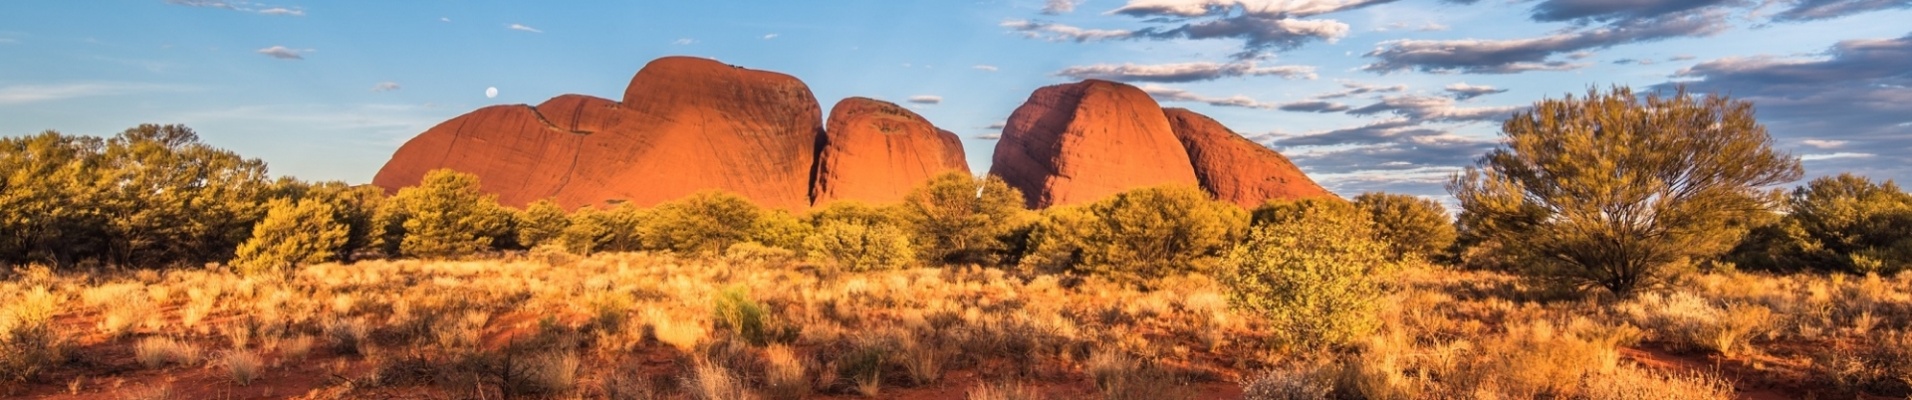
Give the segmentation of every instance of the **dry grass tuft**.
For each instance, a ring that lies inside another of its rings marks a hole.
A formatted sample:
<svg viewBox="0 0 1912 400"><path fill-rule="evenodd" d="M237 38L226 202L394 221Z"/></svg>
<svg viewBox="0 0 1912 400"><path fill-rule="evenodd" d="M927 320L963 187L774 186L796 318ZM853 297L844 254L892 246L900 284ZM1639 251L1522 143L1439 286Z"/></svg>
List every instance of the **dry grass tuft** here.
<svg viewBox="0 0 1912 400"><path fill-rule="evenodd" d="M239 349L234 349L225 352L218 360L219 365L224 368L233 382L241 386L248 386L264 372L264 361L258 354L249 350Z"/></svg>
<svg viewBox="0 0 1912 400"><path fill-rule="evenodd" d="M148 368L161 368L169 365L190 366L197 364L203 355L201 349L188 343L165 337L149 337L141 340L135 345L135 358L143 365Z"/></svg>

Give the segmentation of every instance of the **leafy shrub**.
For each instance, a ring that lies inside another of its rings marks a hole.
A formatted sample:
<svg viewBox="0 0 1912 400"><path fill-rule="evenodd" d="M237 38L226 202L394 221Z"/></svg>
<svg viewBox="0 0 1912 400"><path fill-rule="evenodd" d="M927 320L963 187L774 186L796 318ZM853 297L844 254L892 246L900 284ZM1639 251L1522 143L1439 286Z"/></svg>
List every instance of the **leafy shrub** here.
<svg viewBox="0 0 1912 400"><path fill-rule="evenodd" d="M561 234L561 240L566 250L572 253L586 255L598 252L624 252L643 250L643 242L639 234L641 223L646 219L648 212L626 202L609 210L600 211L590 207L582 208L571 214L566 227Z"/></svg>
<svg viewBox="0 0 1912 400"><path fill-rule="evenodd" d="M1623 86L1604 92L1592 89L1584 96L1542 100L1526 111L1517 112L1502 125L1503 145L1483 156L1447 185L1461 207L1462 230L1488 244L1521 275L1558 288L1585 291L1592 289L1623 297L1677 280L1700 262L1723 255L1753 226L1746 223L1766 215L1775 205L1759 188L1798 179L1803 173L1800 159L1774 149L1774 140L1754 118L1752 103L1715 95L1694 96L1681 89L1669 96L1649 93L1641 97Z"/></svg>
<svg viewBox="0 0 1912 400"><path fill-rule="evenodd" d="M907 195L898 212L911 230L912 242L918 244L921 250L919 255L925 262L954 264L967 263L989 263L1010 260L1018 251L1016 232L1033 218L1024 205L1024 199L1021 193L994 176L979 178L960 172L951 172L933 178Z"/></svg>
<svg viewBox="0 0 1912 400"><path fill-rule="evenodd" d="M716 295L713 302L714 317L720 328L728 329L736 336L753 345L761 346L767 344L770 338L769 313L765 307L751 298L746 288L738 286L725 289Z"/></svg>
<svg viewBox="0 0 1912 400"><path fill-rule="evenodd" d="M1786 199L1788 213L1776 222L1757 229L1735 250L1735 261L1749 268L1780 271L1817 270L1861 274L1876 273L1889 275L1912 268L1912 195L1902 191L1892 180L1877 184L1862 176L1843 174L1816 179L1792 191Z"/></svg>
<svg viewBox="0 0 1912 400"><path fill-rule="evenodd" d="M646 249L667 250L683 254L719 254L734 244L758 240L762 221L769 213L739 195L724 192L708 191L697 193L685 198L661 204L651 209L648 216L639 223L639 234Z"/></svg>
<svg viewBox="0 0 1912 400"><path fill-rule="evenodd" d="M1022 261L1037 269L1059 269L1109 277L1117 281L1140 284L1181 273L1213 273L1231 244L1241 236L1247 222L1246 212L1231 204L1212 200L1206 193L1195 187L1173 186L1132 190L1081 208L1053 208L1036 227L1030 238L1031 254Z"/></svg>
<svg viewBox="0 0 1912 400"><path fill-rule="evenodd" d="M387 248L397 255L434 259L459 258L490 250L504 244L501 238L507 238L511 231L509 211L497 203L496 196L482 192L477 176L446 169L429 171L418 186L403 188L387 202L378 219L388 230Z"/></svg>
<svg viewBox="0 0 1912 400"><path fill-rule="evenodd" d="M330 204L312 199L294 201L276 199L268 203L269 211L254 229L252 238L239 246L234 264L243 274L284 273L300 265L329 261L337 257L339 248L345 245L350 233L348 227L335 220L335 211Z"/></svg>
<svg viewBox="0 0 1912 400"><path fill-rule="evenodd" d="M1302 210L1254 228L1246 241L1237 246L1226 258L1220 279L1230 290L1226 295L1236 307L1268 316L1278 343L1289 346L1342 345L1361 339L1379 327L1378 310L1386 289L1386 276L1397 268L1388 256L1385 246L1372 240L1363 214L1337 211L1333 207Z"/></svg>
<svg viewBox="0 0 1912 400"><path fill-rule="evenodd" d="M1455 241L1457 234L1455 227L1442 205L1434 200L1412 196L1377 192L1361 194L1355 198L1354 205L1366 212L1373 223L1375 238L1388 246L1390 254L1397 260L1417 259L1422 260L1432 260L1441 256Z"/></svg>
<svg viewBox="0 0 1912 400"><path fill-rule="evenodd" d="M544 199L533 203L515 214L517 231L516 236L518 243L527 248L533 248L559 241L572 221L564 209L549 199Z"/></svg>
<svg viewBox="0 0 1912 400"><path fill-rule="evenodd" d="M803 249L811 260L835 264L850 271L864 271L899 267L914 259L916 250L911 244L907 234L892 211L849 201L838 201L808 216L812 231L803 241Z"/></svg>

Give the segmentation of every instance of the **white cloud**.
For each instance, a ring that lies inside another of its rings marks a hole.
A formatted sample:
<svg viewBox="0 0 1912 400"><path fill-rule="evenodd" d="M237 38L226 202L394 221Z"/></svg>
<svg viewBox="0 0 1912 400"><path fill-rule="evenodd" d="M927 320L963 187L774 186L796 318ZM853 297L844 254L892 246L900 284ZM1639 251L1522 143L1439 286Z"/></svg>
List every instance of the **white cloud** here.
<svg viewBox="0 0 1912 400"><path fill-rule="evenodd" d="M261 14L272 15L299 16L304 16L305 12L300 9L290 9L282 7L274 7L256 11Z"/></svg>
<svg viewBox="0 0 1912 400"><path fill-rule="evenodd" d="M696 39L686 38L681 38L672 42L673 45L689 45L697 43Z"/></svg>
<svg viewBox="0 0 1912 400"><path fill-rule="evenodd" d="M1837 152L1833 153L1811 154L1800 155L1802 161L1816 161L1851 158L1869 158L1877 155L1868 153L1844 152Z"/></svg>
<svg viewBox="0 0 1912 400"><path fill-rule="evenodd" d="M445 22L448 23L453 21L450 18L446 17L442 17L439 19L441 22Z"/></svg>
<svg viewBox="0 0 1912 400"><path fill-rule="evenodd" d="M1198 62L1144 65L1128 63L1122 64L1102 64L1068 67L1054 75L1076 79L1099 79L1140 82L1189 82L1213 80L1228 77L1259 76L1278 76L1290 79L1317 79L1314 66L1288 65L1261 67L1253 62L1244 61L1230 63Z"/></svg>
<svg viewBox="0 0 1912 400"><path fill-rule="evenodd" d="M370 90L374 92L383 92L399 90L401 87L398 83L387 81L385 82L381 82L376 85Z"/></svg>
<svg viewBox="0 0 1912 400"><path fill-rule="evenodd" d="M1021 33L1028 38L1055 41L1089 42L1130 38L1134 36L1135 32L1127 30L1110 30L1088 29L1067 25L1054 23L1023 20L1006 20L999 25Z"/></svg>
<svg viewBox="0 0 1912 400"><path fill-rule="evenodd" d="M1211 97L1198 94L1181 89L1150 84L1139 87L1145 92L1160 101L1175 102L1199 102L1215 106L1266 109L1273 109L1280 106L1276 104L1264 103L1243 95L1236 95L1228 97Z"/></svg>
<svg viewBox="0 0 1912 400"><path fill-rule="evenodd" d="M188 89L180 86L138 83L116 82L87 82L79 83L44 85L24 85L0 86L0 105L16 105L88 97L110 96L159 91L182 91Z"/></svg>
<svg viewBox="0 0 1912 400"><path fill-rule="evenodd" d="M1070 13L1074 11L1076 7L1082 0L1046 0L1045 5L1041 12L1048 15L1058 15Z"/></svg>
<svg viewBox="0 0 1912 400"><path fill-rule="evenodd" d="M972 136L977 139L988 140L998 140L1002 137L1000 133L989 133Z"/></svg>
<svg viewBox="0 0 1912 400"><path fill-rule="evenodd" d="M943 100L943 97L932 95L919 95L910 97L907 101L911 103L930 105L941 104Z"/></svg>
<svg viewBox="0 0 1912 400"><path fill-rule="evenodd" d="M543 33L543 31L532 27L516 23L506 25L507 29L515 30L534 33Z"/></svg>
<svg viewBox="0 0 1912 400"><path fill-rule="evenodd" d="M1000 70L997 66L984 64L979 64L972 67L974 69L989 72L996 72Z"/></svg>
<svg viewBox="0 0 1912 400"><path fill-rule="evenodd" d="M1467 100L1476 97L1493 94L1505 93L1510 90L1486 85L1471 85L1464 82L1447 85L1444 90L1452 95L1458 100Z"/></svg>
<svg viewBox="0 0 1912 400"><path fill-rule="evenodd" d="M776 33L769 33L771 34L767 34L762 37L765 40L769 40L774 39L780 36L780 34Z"/></svg>
<svg viewBox="0 0 1912 400"><path fill-rule="evenodd" d="M289 48L282 46L276 45L266 48L256 50L256 52L273 58L287 60L304 60L303 53L310 52L313 50L307 49L302 50Z"/></svg>
<svg viewBox="0 0 1912 400"><path fill-rule="evenodd" d="M1807 139L1800 142L1804 145L1821 149L1827 149L1840 147L1848 143L1848 141L1842 140Z"/></svg>

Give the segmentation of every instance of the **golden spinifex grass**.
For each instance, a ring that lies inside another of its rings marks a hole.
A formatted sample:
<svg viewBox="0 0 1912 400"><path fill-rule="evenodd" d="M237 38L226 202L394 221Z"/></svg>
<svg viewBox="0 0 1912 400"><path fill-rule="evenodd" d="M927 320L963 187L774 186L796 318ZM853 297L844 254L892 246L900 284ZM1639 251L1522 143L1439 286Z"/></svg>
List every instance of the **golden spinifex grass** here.
<svg viewBox="0 0 1912 400"><path fill-rule="evenodd" d="M583 257L547 254L475 261L382 261L304 266L285 276L248 276L213 270L65 276L31 269L0 283L0 351L0 362L6 393L66 393L70 382L89 377L72 392L90 393L170 386L181 397L186 387L228 385L289 395L348 398L408 393L494 398L501 394L601 398L646 394L770 398L842 395L902 396L919 392L1003 398L1156 398L1243 392L1252 398L1288 398L1323 393L1371 398L1496 396L1574 398L1726 398L1739 387L1787 394L1903 393L1912 339L1912 277L1767 276L1724 272L1698 276L1682 290L1617 301L1555 300L1512 276L1411 265L1387 281L1376 333L1347 346L1310 348L1270 345L1280 337L1263 314L1240 311L1228 304L1225 286L1205 277L1171 276L1147 291L1092 278L1026 277L992 268L929 268L867 272L836 272L783 258L739 257L684 258L667 254L619 253ZM138 297L130 303L149 312L112 325L114 301ZM168 381L209 370L219 376L203 381Z"/></svg>

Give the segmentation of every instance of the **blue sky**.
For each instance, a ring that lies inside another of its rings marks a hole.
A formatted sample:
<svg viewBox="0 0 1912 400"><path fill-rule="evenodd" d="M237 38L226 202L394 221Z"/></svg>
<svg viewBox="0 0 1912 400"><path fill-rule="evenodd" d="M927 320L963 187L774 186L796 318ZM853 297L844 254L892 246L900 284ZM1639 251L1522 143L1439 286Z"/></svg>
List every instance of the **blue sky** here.
<svg viewBox="0 0 1912 400"><path fill-rule="evenodd" d="M268 161L276 175L366 183L401 142L439 122L488 104L536 103L566 92L618 99L632 74L652 58L689 54L805 79L825 107L847 96L868 96L910 105L933 122L963 136L972 170L987 171L997 125L1037 87L1087 78L1113 79L1143 87L1168 106L1193 108L1287 154L1320 182L1344 195L1376 190L1443 196L1443 179L1493 145L1499 118L1535 100L1612 84L1661 89L1678 82L1751 100L1783 148L1805 157L1809 176L1853 171L1884 180L1912 177L1912 0L1288 0L750 1L728 2L279 1L193 0L63 1L22 0L0 8L0 136L54 131L106 136L140 123L188 123L209 143Z"/></svg>

